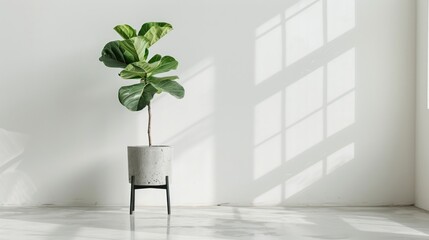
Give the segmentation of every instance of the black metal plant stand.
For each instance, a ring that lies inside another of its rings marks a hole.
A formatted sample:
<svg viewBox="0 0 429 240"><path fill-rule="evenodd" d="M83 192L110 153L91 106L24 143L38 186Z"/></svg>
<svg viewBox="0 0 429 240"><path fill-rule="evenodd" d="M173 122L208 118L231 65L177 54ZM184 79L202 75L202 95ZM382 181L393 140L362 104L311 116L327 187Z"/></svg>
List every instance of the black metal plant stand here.
<svg viewBox="0 0 429 240"><path fill-rule="evenodd" d="M165 177L165 180L166 184L164 185L135 185L134 182L134 176L132 176L131 179L131 188L130 207L130 215L132 214L135 209L135 190L138 189L145 189L149 188L160 189L164 189L166 190L167 206L167 210L169 216L171 212L170 207L170 202L169 183L168 176Z"/></svg>

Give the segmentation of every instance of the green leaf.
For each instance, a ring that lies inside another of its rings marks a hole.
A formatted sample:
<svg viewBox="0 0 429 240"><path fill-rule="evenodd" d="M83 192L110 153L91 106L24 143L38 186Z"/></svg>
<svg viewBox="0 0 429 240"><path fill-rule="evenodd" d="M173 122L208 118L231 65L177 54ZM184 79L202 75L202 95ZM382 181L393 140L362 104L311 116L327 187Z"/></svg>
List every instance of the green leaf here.
<svg viewBox="0 0 429 240"><path fill-rule="evenodd" d="M128 57L129 59L133 59L133 62L142 61L146 60L146 59L148 52L148 43L141 37L135 37L130 39L119 41L120 48L121 47L124 51L124 55Z"/></svg>
<svg viewBox="0 0 429 240"><path fill-rule="evenodd" d="M155 55L147 62L152 63L159 61L161 59L161 55L157 54Z"/></svg>
<svg viewBox="0 0 429 240"><path fill-rule="evenodd" d="M143 95L145 84L143 83L139 83L133 85L121 87L118 92L118 97L121 104L127 108L132 111L138 111L144 108L145 106Z"/></svg>
<svg viewBox="0 0 429 240"><path fill-rule="evenodd" d="M177 69L178 65L178 61L173 58L174 57L168 56L163 56L159 61L159 62L155 68L153 69L149 75L154 75L160 73L168 72L168 71Z"/></svg>
<svg viewBox="0 0 429 240"><path fill-rule="evenodd" d="M153 64L150 64L146 62L140 61L142 62L137 62L129 64L124 70L119 73L120 76L125 79L133 79L146 78L153 69L158 65L151 63Z"/></svg>
<svg viewBox="0 0 429 240"><path fill-rule="evenodd" d="M146 79L150 82L153 82L157 83L168 80L172 81L175 80L176 80L180 77L176 76L171 76L159 77L151 76Z"/></svg>
<svg viewBox="0 0 429 240"><path fill-rule="evenodd" d="M162 57L158 54L154 56L149 60L149 64L151 68L147 70L148 76L154 75L160 73L168 72L168 71L177 69L178 65L178 61L174 59L174 58L170 56L166 56Z"/></svg>
<svg viewBox="0 0 429 240"><path fill-rule="evenodd" d="M149 54L149 50L150 49L146 48L145 55L144 54L144 59L148 59L147 58Z"/></svg>
<svg viewBox="0 0 429 240"><path fill-rule="evenodd" d="M157 89L151 85L149 83L145 88L143 94L143 101L146 107L148 105L153 98L155 94L156 92L157 94Z"/></svg>
<svg viewBox="0 0 429 240"><path fill-rule="evenodd" d="M114 41L107 43L103 49L101 54L102 56L98 59L101 61L108 67L119 68L124 68L130 63L134 62L135 59L131 57L126 55L124 50L120 47L119 41Z"/></svg>
<svg viewBox="0 0 429 240"><path fill-rule="evenodd" d="M165 81L157 82L151 82L149 83L157 89L157 90L161 92L164 91L170 94L175 97L180 99L184 97L185 91L183 87L178 83L175 81L167 80L163 80Z"/></svg>
<svg viewBox="0 0 429 240"><path fill-rule="evenodd" d="M122 25L118 25L114 27L114 30L124 39L129 39L137 36L136 34L136 30L134 29L130 26L126 24Z"/></svg>
<svg viewBox="0 0 429 240"><path fill-rule="evenodd" d="M118 92L118 96L120 103L128 109L132 111L139 111L145 108L149 104L157 90L151 85L146 85L143 83L139 83L133 85L121 87Z"/></svg>
<svg viewBox="0 0 429 240"><path fill-rule="evenodd" d="M137 62L135 63L129 64L126 68L119 73L119 77L120 76L125 79L138 79L145 78L147 74L143 67L139 64L141 62Z"/></svg>
<svg viewBox="0 0 429 240"><path fill-rule="evenodd" d="M130 39L125 40L119 41L120 48L124 50L124 55L126 55L129 59L133 59L134 60L139 61L139 56L134 46L134 44L132 40Z"/></svg>
<svg viewBox="0 0 429 240"><path fill-rule="evenodd" d="M150 46L151 46L164 36L173 29L172 25L168 23L162 22L149 22L144 24L143 24L138 34L138 36L142 36L143 37L148 41L149 45Z"/></svg>
<svg viewBox="0 0 429 240"><path fill-rule="evenodd" d="M140 37L136 37L131 39L133 43L134 48L137 54L140 61L142 61L146 60L148 53L149 55L149 51L148 49L149 45L147 41L144 38Z"/></svg>
<svg viewBox="0 0 429 240"><path fill-rule="evenodd" d="M124 70L120 72L120 76L125 79L134 79L150 77L155 74L166 72L177 68L178 62L172 57L168 56L162 57L160 55L156 55L150 59L149 63L142 61L129 64ZM167 80L176 80L174 79L164 79Z"/></svg>

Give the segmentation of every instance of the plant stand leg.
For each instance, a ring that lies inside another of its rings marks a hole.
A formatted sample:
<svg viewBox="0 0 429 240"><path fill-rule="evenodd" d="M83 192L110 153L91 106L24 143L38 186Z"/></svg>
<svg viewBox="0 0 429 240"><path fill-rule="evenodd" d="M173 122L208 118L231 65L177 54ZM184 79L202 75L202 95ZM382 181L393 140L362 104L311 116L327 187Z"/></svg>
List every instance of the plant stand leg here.
<svg viewBox="0 0 429 240"><path fill-rule="evenodd" d="M134 183L135 178L133 176L133 185L132 183L133 189L133 199L132 210L134 213L135 209L135 197L136 199L135 194L135 188L136 190L135 181Z"/></svg>
<svg viewBox="0 0 429 240"><path fill-rule="evenodd" d="M131 185L130 202L130 216L133 213L135 205L135 193L134 180L134 176L132 176L131 179Z"/></svg>
<svg viewBox="0 0 429 240"><path fill-rule="evenodd" d="M169 180L167 175L166 177L166 190L167 204L167 208L168 214L169 216L171 212L170 205L170 200L169 185Z"/></svg>

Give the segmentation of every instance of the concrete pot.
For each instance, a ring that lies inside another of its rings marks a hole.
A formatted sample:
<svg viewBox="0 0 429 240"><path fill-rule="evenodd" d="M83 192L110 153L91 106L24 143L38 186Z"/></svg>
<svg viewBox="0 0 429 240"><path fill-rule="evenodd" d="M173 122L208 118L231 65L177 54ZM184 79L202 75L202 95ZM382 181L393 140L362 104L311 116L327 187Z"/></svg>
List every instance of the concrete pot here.
<svg viewBox="0 0 429 240"><path fill-rule="evenodd" d="M173 148L170 146L163 146L128 146L128 162L129 182L131 182L131 177L134 176L134 185L166 185L165 177L169 175L170 163L172 158Z"/></svg>

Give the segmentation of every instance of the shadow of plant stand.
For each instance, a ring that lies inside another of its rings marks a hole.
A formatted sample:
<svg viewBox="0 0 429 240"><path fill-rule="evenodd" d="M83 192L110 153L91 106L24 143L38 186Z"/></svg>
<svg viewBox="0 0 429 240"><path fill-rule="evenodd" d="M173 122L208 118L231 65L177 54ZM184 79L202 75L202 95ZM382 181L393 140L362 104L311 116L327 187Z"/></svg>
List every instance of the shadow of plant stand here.
<svg viewBox="0 0 429 240"><path fill-rule="evenodd" d="M145 189L149 188L160 189L164 189L166 190L167 206L167 211L169 216L171 212L170 207L170 201L169 184L169 180L167 175L165 178L165 185L135 185L134 182L134 176L132 176L131 179L131 188L130 207L130 215L132 214L135 209L135 190L138 189Z"/></svg>

